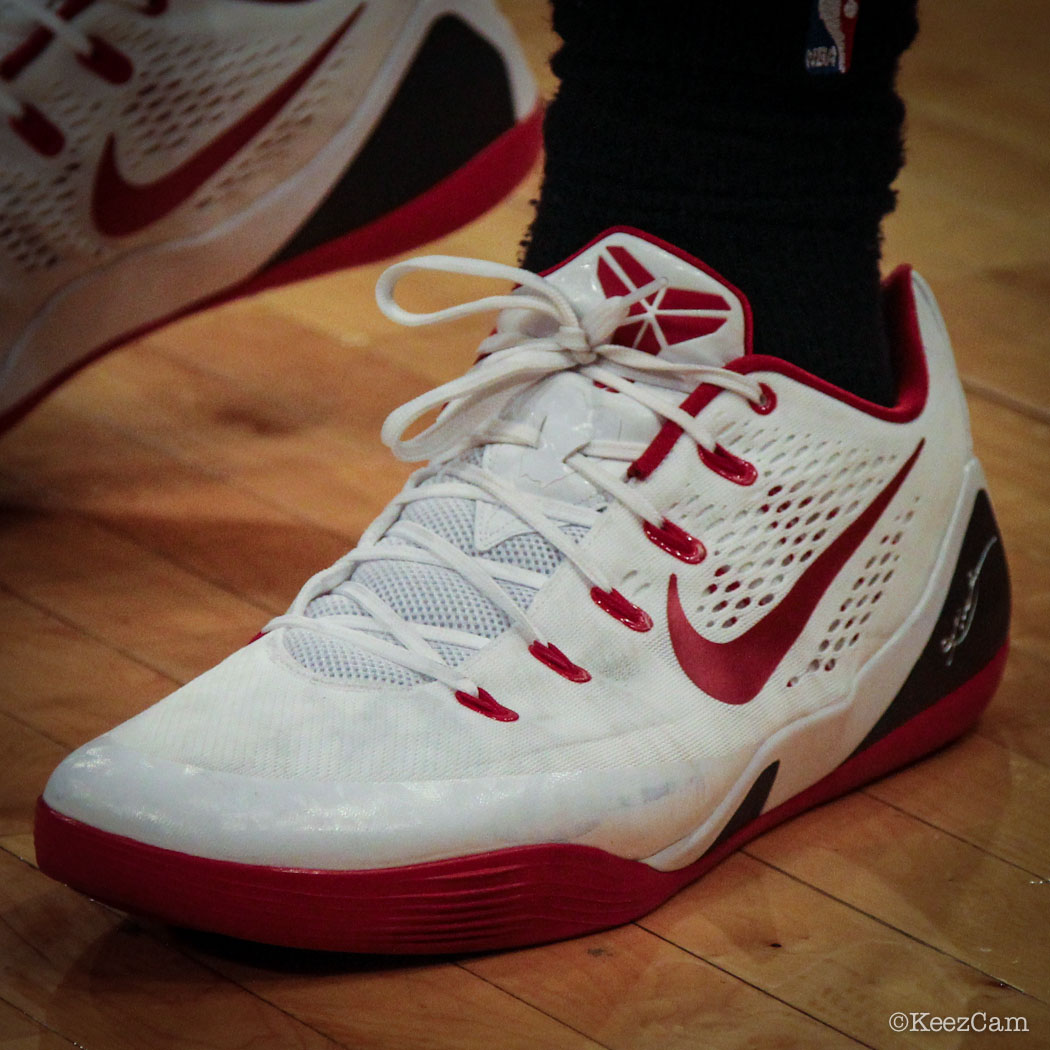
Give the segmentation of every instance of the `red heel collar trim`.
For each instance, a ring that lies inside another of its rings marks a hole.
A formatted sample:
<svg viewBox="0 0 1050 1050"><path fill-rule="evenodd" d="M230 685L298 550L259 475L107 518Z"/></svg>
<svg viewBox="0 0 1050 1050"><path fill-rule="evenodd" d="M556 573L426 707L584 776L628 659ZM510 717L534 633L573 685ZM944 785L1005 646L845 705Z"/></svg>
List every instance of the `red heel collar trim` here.
<svg viewBox="0 0 1050 1050"><path fill-rule="evenodd" d="M907 423L917 418L925 409L929 391L929 377L915 299L911 267L904 265L897 268L883 283L884 312L893 353L898 389L897 403L891 407L874 404L832 385L781 359L748 353L724 367L741 374L765 372L783 375L868 415L892 423ZM667 421L647 449L628 469L628 477L645 478L662 462L683 432L677 424ZM694 416L725 390L710 384L700 384L679 406L682 410Z"/></svg>

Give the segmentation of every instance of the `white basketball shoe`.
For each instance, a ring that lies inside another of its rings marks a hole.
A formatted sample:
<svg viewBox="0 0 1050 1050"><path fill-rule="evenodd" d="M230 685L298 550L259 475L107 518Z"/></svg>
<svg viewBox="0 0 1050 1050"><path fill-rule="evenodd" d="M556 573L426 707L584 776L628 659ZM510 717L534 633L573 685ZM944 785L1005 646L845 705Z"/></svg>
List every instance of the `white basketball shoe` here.
<svg viewBox="0 0 1050 1050"><path fill-rule="evenodd" d="M885 308L896 352L900 399L891 409L864 402L782 361L751 352L749 308L742 294L698 261L642 233L614 229L545 276L440 256L392 266L379 283L380 305L408 324L500 308L498 327L470 372L391 414L383 437L402 458L432 458L342 561L317 576L260 638L154 707L70 755L51 777L38 808L37 851L42 870L101 900L179 924L287 945L372 952L435 952L503 948L584 933L639 917L765 828L935 750L972 726L995 689L1005 661L1010 604L1006 566L944 326L926 283L904 267L885 282ZM518 291L423 317L395 305L392 288L406 271L429 268L518 280ZM445 404L435 423L410 440L400 436L421 414Z"/></svg>
<svg viewBox="0 0 1050 1050"><path fill-rule="evenodd" d="M536 88L510 26L489 0L301 0L295 3L255 3L231 0L0 0L0 429L10 424L76 367L136 334L208 302L396 253L456 228L495 204L528 170L541 145Z"/></svg>

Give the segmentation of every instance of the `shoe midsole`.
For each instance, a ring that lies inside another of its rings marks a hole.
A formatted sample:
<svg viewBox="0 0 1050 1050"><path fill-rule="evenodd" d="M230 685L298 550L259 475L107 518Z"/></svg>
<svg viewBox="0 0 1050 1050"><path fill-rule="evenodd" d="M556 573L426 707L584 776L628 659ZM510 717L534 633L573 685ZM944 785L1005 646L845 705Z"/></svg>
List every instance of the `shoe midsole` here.
<svg viewBox="0 0 1050 1050"><path fill-rule="evenodd" d="M589 933L641 917L763 831L913 760L949 742L972 725L998 685L1006 655L1005 643L990 663L959 688L804 791L746 823L685 868L667 872L590 846L556 843L517 847L396 868L343 871L252 865L188 855L106 832L53 811L42 798L38 804L36 827L37 858L43 871L83 892L115 906L177 924L290 947L360 952L415 953L473 951L514 947Z"/></svg>

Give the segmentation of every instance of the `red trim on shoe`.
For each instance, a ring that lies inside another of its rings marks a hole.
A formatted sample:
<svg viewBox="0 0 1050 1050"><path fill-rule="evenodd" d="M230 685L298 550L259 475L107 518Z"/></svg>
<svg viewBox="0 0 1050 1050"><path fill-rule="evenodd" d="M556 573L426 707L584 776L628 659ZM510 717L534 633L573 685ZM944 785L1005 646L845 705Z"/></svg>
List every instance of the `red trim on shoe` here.
<svg viewBox="0 0 1050 1050"><path fill-rule="evenodd" d="M642 454L628 467L627 477L643 479L650 475L669 453L683 432L680 426L672 421L666 420L654 439ZM691 393L679 407L694 417L720 394L724 392L723 388L712 384L702 384Z"/></svg>
<svg viewBox="0 0 1050 1050"><path fill-rule="evenodd" d="M678 559L689 564L699 564L706 556L706 549L702 542L671 521L665 518L659 527L647 521L643 522L643 531L647 538L658 547Z"/></svg>
<svg viewBox="0 0 1050 1050"><path fill-rule="evenodd" d="M651 616L640 607L632 603L617 590L605 591L595 586L590 591L591 597L595 604L609 615L634 631L645 633L652 629L653 623Z"/></svg>
<svg viewBox="0 0 1050 1050"><path fill-rule="evenodd" d="M613 234L626 234L651 244L671 254L711 277L727 290L735 295L741 304L744 316L744 345L745 353L749 354L753 352L753 317L750 304L742 291L702 260L666 241L642 230L628 226L615 226L607 229L577 251L554 266L541 271L541 276L547 276L564 267L584 253Z"/></svg>
<svg viewBox="0 0 1050 1050"><path fill-rule="evenodd" d="M0 416L0 434L11 427L55 389L81 369L107 353L183 317L270 288L378 259L407 250L457 229L498 204L527 175L541 148L542 106L538 106L526 119L500 136L466 164L405 205L336 241L240 282L121 335L90 352Z"/></svg>
<svg viewBox="0 0 1050 1050"><path fill-rule="evenodd" d="M711 451L699 445L697 450L700 458L709 469L726 479L741 486L751 486L758 478L758 472L754 465L748 461L736 456L719 444Z"/></svg>
<svg viewBox="0 0 1050 1050"><path fill-rule="evenodd" d="M254 140L293 102L355 25L366 5L360 3L306 61L251 109L176 167L157 180L143 183L131 183L121 172L117 157L117 135L108 135L95 175L91 211L95 226L104 237L117 238L136 234L165 218L188 201ZM96 71L105 76L104 65ZM96 52L101 42L93 40Z"/></svg>
<svg viewBox="0 0 1050 1050"><path fill-rule="evenodd" d="M0 61L0 79L10 81L20 73L46 49L54 39L54 33L46 27L38 26L30 31L29 35ZM71 21L95 2L95 0L65 0L54 13L65 21ZM148 17L156 17L166 12L168 8L168 0L144 0L143 6L135 12ZM257 2L280 3L302 3L310 0L257 0Z"/></svg>
<svg viewBox="0 0 1050 1050"><path fill-rule="evenodd" d="M528 648L529 653L546 666L555 671L563 677L572 682L581 684L590 681L592 676L586 669L574 663L559 649L551 643L543 643L535 640Z"/></svg>
<svg viewBox="0 0 1050 1050"><path fill-rule="evenodd" d="M720 702L735 705L747 703L759 694L805 628L828 588L874 527L910 473L925 444L923 438L898 472L845 530L811 562L789 591L774 607L742 634L727 642L712 642L691 625L679 597L677 575L670 575L666 605L668 631L676 659L682 671L697 688Z"/></svg>
<svg viewBox="0 0 1050 1050"><path fill-rule="evenodd" d="M759 834L789 818L907 764L957 738L976 722L1000 680L1008 648L1004 645L995 658L967 683L842 765L814 785L742 827L693 864L670 873L587 846L556 844L527 846L391 869L339 871L267 867L191 856L102 831L58 813L40 799L36 816L36 851L41 870L91 896L121 908L176 924L289 947L377 953L417 954L502 949L580 935L640 918Z"/></svg>
<svg viewBox="0 0 1050 1050"><path fill-rule="evenodd" d="M41 111L31 104L24 104L20 115L8 117L8 123L14 132L19 135L28 146L42 156L51 157L58 155L64 149L66 140L63 132L46 117Z"/></svg>
<svg viewBox="0 0 1050 1050"><path fill-rule="evenodd" d="M518 713L506 707L495 700L489 692L479 687L476 695L461 690L455 691L455 697L460 704L472 711L499 722L513 722L519 719Z"/></svg>
<svg viewBox="0 0 1050 1050"><path fill-rule="evenodd" d="M115 85L127 83L134 73L134 67L128 56L100 37L93 35L89 37L92 44L92 51L87 55L77 55L78 62L86 68L109 83Z"/></svg>
<svg viewBox="0 0 1050 1050"><path fill-rule="evenodd" d="M774 391L766 383L760 383L759 388L762 394L762 399L759 403L749 402L749 405L753 412L760 415L767 415L771 413L775 410L777 403L777 399Z"/></svg>
<svg viewBox="0 0 1050 1050"><path fill-rule="evenodd" d="M0 79L7 81L13 80L26 66L37 58L54 39L54 33L45 27L39 26L33 28L27 38L6 55L0 63ZM95 0L66 0L56 11L57 16L66 21L70 21L92 4Z"/></svg>
<svg viewBox="0 0 1050 1050"><path fill-rule="evenodd" d="M929 378L912 283L912 268L902 264L883 283L884 303L898 385L898 401L892 408L875 404L831 384L782 359L753 353L749 345L745 355L727 364L725 368L744 375L760 372L782 375L875 418L894 423L907 423L918 417L925 408L929 389ZM667 420L647 449L628 469L628 476L638 478L648 477L672 449L683 431L676 424ZM694 417L724 390L711 384L701 384L686 397L679 407Z"/></svg>

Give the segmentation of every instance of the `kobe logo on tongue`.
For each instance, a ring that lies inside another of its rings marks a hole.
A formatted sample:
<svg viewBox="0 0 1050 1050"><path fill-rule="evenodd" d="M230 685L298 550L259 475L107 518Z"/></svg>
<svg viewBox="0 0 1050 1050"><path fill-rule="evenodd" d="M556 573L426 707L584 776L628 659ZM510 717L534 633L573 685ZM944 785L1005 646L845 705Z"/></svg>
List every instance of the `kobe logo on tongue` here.
<svg viewBox="0 0 1050 1050"><path fill-rule="evenodd" d="M711 334L723 326L728 318L732 308L729 302L720 294L675 287L662 287L632 305L629 311L630 319L616 330L609 341L656 355L670 346ZM598 261L597 274L606 297L625 295L652 282L654 277L624 246L615 245L604 248Z"/></svg>

